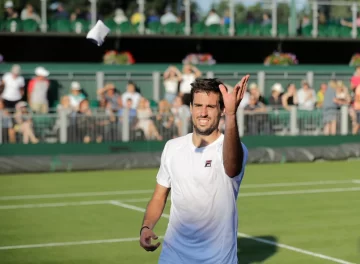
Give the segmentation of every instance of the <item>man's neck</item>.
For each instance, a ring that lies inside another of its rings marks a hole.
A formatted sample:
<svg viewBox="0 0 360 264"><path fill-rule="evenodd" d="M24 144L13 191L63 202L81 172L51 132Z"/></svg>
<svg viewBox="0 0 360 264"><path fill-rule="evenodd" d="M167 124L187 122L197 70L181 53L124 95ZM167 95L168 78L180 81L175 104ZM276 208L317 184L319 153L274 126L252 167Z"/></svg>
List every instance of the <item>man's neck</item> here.
<svg viewBox="0 0 360 264"><path fill-rule="evenodd" d="M193 132L192 139L193 144L197 147L204 147L212 143L216 140L218 139L221 134L222 133L218 130L216 130L211 134L206 136L197 134L195 131Z"/></svg>

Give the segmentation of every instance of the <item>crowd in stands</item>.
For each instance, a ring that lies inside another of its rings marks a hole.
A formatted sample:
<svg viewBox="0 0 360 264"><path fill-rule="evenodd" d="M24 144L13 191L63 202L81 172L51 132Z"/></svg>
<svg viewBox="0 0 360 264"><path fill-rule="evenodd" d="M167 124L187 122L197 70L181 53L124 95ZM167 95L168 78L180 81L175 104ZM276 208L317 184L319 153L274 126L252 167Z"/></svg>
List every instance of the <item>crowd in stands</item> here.
<svg viewBox="0 0 360 264"><path fill-rule="evenodd" d="M190 98L191 84L196 78L203 77L203 73L196 67L191 65L184 65L181 70L173 66L169 66L163 74L163 80L164 98L157 103L142 96L140 87L130 80L125 87L117 87L112 83L108 83L102 88L97 91L98 101L97 107L92 107L80 83L76 81L72 82L69 88L69 93L61 98L55 110L57 120L54 124L52 130L59 134L61 122L60 113L64 113L68 118L67 127L68 141L97 142L122 140L122 122L128 120L130 140L164 140L184 135L184 126L187 132L191 130ZM291 83L284 89L280 83L274 83L271 88L271 94L269 99L262 95L256 83L250 83L240 106L244 111L246 131L248 135L271 134L273 129L268 119L270 114L280 111L288 113L288 119L293 105L300 111L310 113L321 111L323 134L328 135L336 135L339 118L339 110L343 104L349 106L349 115L352 122L352 134L358 134L360 127L360 66L351 79L349 88L341 81L331 80L327 83L322 83L317 92L305 81L301 81L301 87L296 87L296 83ZM49 107L48 93L50 84L49 79L50 72L43 67L37 67L34 71L35 76L25 85L25 81L21 74L21 69L19 65L13 65L11 71L4 74L1 79L0 86L0 112L3 141L9 142L38 143L39 139L34 131L34 114L49 114ZM224 120L220 120L219 128L224 131ZM226 84L229 90L233 89L230 84Z"/></svg>

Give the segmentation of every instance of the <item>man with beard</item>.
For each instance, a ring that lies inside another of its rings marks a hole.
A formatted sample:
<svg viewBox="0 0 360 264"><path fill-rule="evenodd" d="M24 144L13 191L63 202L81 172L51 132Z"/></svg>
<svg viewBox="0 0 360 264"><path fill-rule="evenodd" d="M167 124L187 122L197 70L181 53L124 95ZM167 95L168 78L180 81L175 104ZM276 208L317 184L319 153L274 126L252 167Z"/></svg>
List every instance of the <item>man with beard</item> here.
<svg viewBox="0 0 360 264"><path fill-rule="evenodd" d="M249 75L247 75L235 86L232 93L228 93L227 89L223 83L215 79L198 79L192 84L190 109L192 117L194 132L167 142L162 153L160 169L157 175L157 183L152 197L147 207L140 233L140 245L147 251L154 251L159 247L160 243L154 245L150 243L157 238L153 230L163 211L171 188L171 203L170 218L164 241L159 263L164 264L218 264L222 263L231 264L237 264L237 236L238 218L236 202L244 172L248 154L247 148L240 140L236 117L237 110L246 90ZM221 116L225 116L225 131L223 135L218 129Z"/></svg>

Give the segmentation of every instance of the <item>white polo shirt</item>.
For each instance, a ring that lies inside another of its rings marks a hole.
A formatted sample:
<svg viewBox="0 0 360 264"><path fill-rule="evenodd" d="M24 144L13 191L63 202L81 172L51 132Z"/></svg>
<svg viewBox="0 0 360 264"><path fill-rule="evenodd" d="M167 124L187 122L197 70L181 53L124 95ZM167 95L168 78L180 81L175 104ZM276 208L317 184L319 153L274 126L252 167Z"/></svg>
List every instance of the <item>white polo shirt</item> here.
<svg viewBox="0 0 360 264"><path fill-rule="evenodd" d="M244 152L243 168L240 174L233 178L227 177L223 164L223 134L215 141L206 147L198 148L193 145L192 138L192 133L185 136L170 140L166 144L161 159L161 165L157 177L157 183L171 189L171 206L169 223L165 236L159 261L160 264L237 264L237 239L238 215L236 202L248 155L247 148L242 144Z"/></svg>
<svg viewBox="0 0 360 264"><path fill-rule="evenodd" d="M15 79L12 74L13 73L5 73L2 78L2 80L4 83L4 90L1 96L4 99L8 101L17 101L21 99L22 97L20 90L25 86L25 82L23 77L18 75Z"/></svg>

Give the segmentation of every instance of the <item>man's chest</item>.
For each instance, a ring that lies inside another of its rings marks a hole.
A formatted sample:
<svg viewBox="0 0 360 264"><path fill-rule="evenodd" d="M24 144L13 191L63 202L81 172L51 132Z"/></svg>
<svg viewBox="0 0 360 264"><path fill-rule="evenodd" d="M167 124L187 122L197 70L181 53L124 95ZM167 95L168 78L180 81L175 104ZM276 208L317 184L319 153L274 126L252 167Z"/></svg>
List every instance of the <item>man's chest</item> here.
<svg viewBox="0 0 360 264"><path fill-rule="evenodd" d="M219 157L216 152L205 152L201 153L180 153L175 157L173 157L170 161L171 178L172 186L181 185L183 186L188 184L193 185L201 184L203 186L208 184L211 185L215 183L218 179L220 173L221 174L222 165Z"/></svg>

